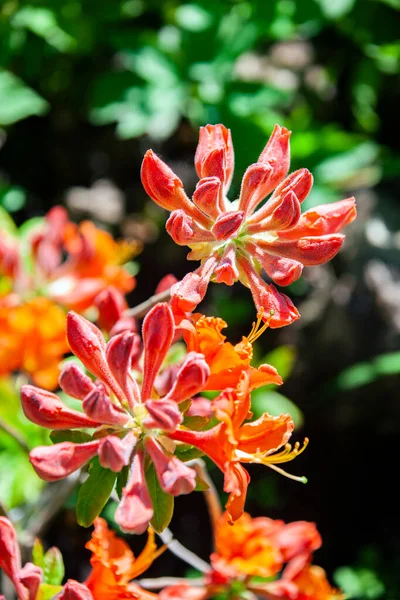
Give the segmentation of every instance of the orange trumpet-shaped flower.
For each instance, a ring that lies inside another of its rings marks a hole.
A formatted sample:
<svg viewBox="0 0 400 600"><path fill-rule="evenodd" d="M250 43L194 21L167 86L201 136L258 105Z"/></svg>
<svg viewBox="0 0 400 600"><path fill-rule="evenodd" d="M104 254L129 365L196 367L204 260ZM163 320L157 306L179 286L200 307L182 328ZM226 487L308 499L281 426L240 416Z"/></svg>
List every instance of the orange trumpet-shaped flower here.
<svg viewBox="0 0 400 600"><path fill-rule="evenodd" d="M253 355L253 342L261 335L268 325L266 322L260 329L262 310L258 315L257 323L253 323L252 331L238 343L234 345L226 341L226 337L220 332L227 327L227 323L219 317L207 317L198 313L192 316L193 327L187 327L184 331L184 337L188 350L202 353L210 368L210 375L205 390L219 390L229 387L235 387L238 382L243 371L248 372L250 390L269 384L281 385L282 379L275 368L268 364L263 364L257 368L250 366Z"/></svg>
<svg viewBox="0 0 400 600"><path fill-rule="evenodd" d="M211 458L224 474L224 490L229 496L226 508L231 521L238 520L243 511L250 476L241 463L257 463L264 464L281 473L287 474L276 465L292 460L306 447L308 440L306 439L302 449L297 442L293 449L288 441L294 428L294 423L289 415L271 416L266 413L255 421L245 422L251 415L249 380L249 374L243 371L236 389L230 388L222 392L213 402L214 413L220 424L206 431L190 431L181 427L168 435L173 439L197 447ZM289 475L289 477L305 483L305 478L299 478Z"/></svg>
<svg viewBox="0 0 400 600"><path fill-rule="evenodd" d="M91 539L85 546L93 553L91 559L92 571L85 583L86 587L90 590L95 600L112 600L127 599L150 600L157 597L157 595L143 590L132 581L148 569L155 559L166 549L157 547L154 538L154 531L149 528L147 542L141 554L136 558L127 543L116 535L113 531L109 529L105 520L99 517L94 521L94 529Z"/></svg>
<svg viewBox="0 0 400 600"><path fill-rule="evenodd" d="M195 158L196 171L200 179L191 201L185 193L182 182L162 160L150 150L145 154L141 173L143 185L148 195L158 204L171 212L165 228L176 243L190 247L189 259L202 261L200 267L175 285L172 291L172 304L177 312L191 312L203 298L210 280L231 285L238 280L250 288L257 310L263 308L265 320L273 310L270 327L282 327L299 318L299 314L289 298L264 282L260 275L262 269L272 281L279 285L286 286L298 279L304 267L322 264L330 260L341 248L344 238L340 231L356 217L354 197L314 208L301 215L301 205L311 190L313 179L308 169L301 169L287 176L290 162L289 140L291 132L277 124L267 144L256 162L248 167L243 177L239 198L232 202L226 196L232 179L234 156L230 131L219 123L200 128L200 136ZM272 193L271 198L262 203Z"/></svg>
<svg viewBox="0 0 400 600"><path fill-rule="evenodd" d="M55 389L60 371L59 364L68 348L65 332L65 315L63 310L47 298L37 297L22 304L14 293L0 300L0 375L5 375L14 371L21 370L29 374L35 383L47 389Z"/></svg>

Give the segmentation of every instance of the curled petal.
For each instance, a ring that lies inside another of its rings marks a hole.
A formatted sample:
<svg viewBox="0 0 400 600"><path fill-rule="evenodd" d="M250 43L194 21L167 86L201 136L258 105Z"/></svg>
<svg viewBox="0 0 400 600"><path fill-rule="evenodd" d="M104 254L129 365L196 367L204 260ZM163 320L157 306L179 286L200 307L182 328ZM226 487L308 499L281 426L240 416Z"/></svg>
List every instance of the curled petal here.
<svg viewBox="0 0 400 600"><path fill-rule="evenodd" d="M142 452L137 451L134 456L128 480L127 485L122 492L122 498L115 514L115 519L122 530L128 533L139 534L144 533L148 526L149 521L153 516L153 509L149 493L146 484L144 472L144 456Z"/></svg>
<svg viewBox="0 0 400 600"><path fill-rule="evenodd" d="M123 294L118 289L113 286L109 286L104 290L95 298L94 303L98 310L98 318L97 320L101 328L109 332L118 320L122 317L123 313L128 307Z"/></svg>
<svg viewBox="0 0 400 600"><path fill-rule="evenodd" d="M205 296L211 276L217 263L217 259L212 255L208 260L195 271L186 275L181 281L174 285L171 291L171 305L174 312L189 312L195 309Z"/></svg>
<svg viewBox="0 0 400 600"><path fill-rule="evenodd" d="M58 430L85 427L97 427L100 423L95 419L89 417L64 405L62 401L54 394L31 385L24 385L21 389L21 403L25 416L31 421L43 427Z"/></svg>
<svg viewBox="0 0 400 600"><path fill-rule="evenodd" d="M292 228L299 220L301 213L301 205L294 192L290 191L285 194L285 195L270 199L265 206L269 208L269 212L261 221L249 225L247 229L248 234L255 234L269 231L273 231L279 232L286 229Z"/></svg>
<svg viewBox="0 0 400 600"><path fill-rule="evenodd" d="M78 582L74 580L69 579L65 585L60 593L56 596L57 600L94 600L92 595L89 589L85 585Z"/></svg>
<svg viewBox="0 0 400 600"><path fill-rule="evenodd" d="M303 266L299 261L279 256L274 255L262 250L258 245L251 243L246 246L246 248L252 256L258 260L269 277L276 283L281 286L286 286L299 279L302 273Z"/></svg>
<svg viewBox="0 0 400 600"><path fill-rule="evenodd" d="M36 600L40 584L43 578L43 573L40 567L29 562L24 565L24 567L19 571L18 578L22 585L27 591L27 596L28 600Z"/></svg>
<svg viewBox="0 0 400 600"><path fill-rule="evenodd" d="M179 245L189 245L203 242L214 241L214 235L209 231L199 226L192 217L186 214L184 210L180 209L172 212L166 224L166 230L175 242Z"/></svg>
<svg viewBox="0 0 400 600"><path fill-rule="evenodd" d="M160 399L158 400L146 400L145 405L149 414L144 421L144 425L149 429L160 429L166 432L174 432L183 419L176 402L166 399Z"/></svg>
<svg viewBox="0 0 400 600"><path fill-rule="evenodd" d="M226 240L237 235L239 230L243 223L244 219L244 215L243 211L233 211L231 212L226 212L218 217L216 221L211 230L217 240Z"/></svg>
<svg viewBox="0 0 400 600"><path fill-rule="evenodd" d="M315 523L303 521L295 521L297 522L288 523L277 529L274 535L274 541L278 546L283 555L284 562L287 562L300 555L306 555L306 562L312 553L322 546L322 541L321 537L316 527Z"/></svg>
<svg viewBox="0 0 400 600"><path fill-rule="evenodd" d="M168 397L179 403L190 398L204 389L210 374L210 369L203 355L195 352L189 352L185 359L176 376L175 382L172 388L168 394Z"/></svg>
<svg viewBox="0 0 400 600"><path fill-rule="evenodd" d="M100 423L116 425L124 425L129 421L130 417L121 407L117 406L111 401L110 397L106 394L104 386L98 385L86 396L82 403L83 408L86 414Z"/></svg>
<svg viewBox="0 0 400 600"><path fill-rule="evenodd" d="M155 293L156 295L167 290L168 290L178 281L176 277L172 274L168 274L162 278L159 282L156 288Z"/></svg>
<svg viewBox="0 0 400 600"><path fill-rule="evenodd" d="M225 194L228 190L232 179L234 166L234 153L230 130L225 127L221 124L209 125L200 128L199 137L199 142L196 150L195 159L195 167L199 178L206 177L209 175L208 170L212 168L212 164L210 164L210 159L206 160L209 154L216 150L223 149L224 163L224 176L222 180L224 183L224 188ZM217 159L214 155L214 161Z"/></svg>
<svg viewBox="0 0 400 600"><path fill-rule="evenodd" d="M97 454L100 440L96 440L82 444L75 444L71 442L64 442L50 446L39 446L30 452L30 461L37 474L43 479L47 481L56 481L64 478L83 466L87 462Z"/></svg>
<svg viewBox="0 0 400 600"><path fill-rule="evenodd" d="M196 472L192 469L188 467L175 456L167 456L156 441L151 436L145 437L145 447L154 465L161 487L167 493L175 496L192 493L196 485Z"/></svg>
<svg viewBox="0 0 400 600"><path fill-rule="evenodd" d="M301 263L305 266L311 266L323 264L332 259L339 251L344 241L344 235L340 234L332 234L318 237L305 237L298 240L284 240L278 239L272 242L263 240L258 243L260 247L273 254L279 255Z"/></svg>
<svg viewBox="0 0 400 600"><path fill-rule="evenodd" d="M238 449L249 454L253 454L259 452L270 454L276 451L288 442L294 428L294 423L289 415L272 416L266 413L258 419L242 425L237 435L238 445Z"/></svg>
<svg viewBox="0 0 400 600"><path fill-rule="evenodd" d="M224 491L230 494L226 506L226 511L231 522L233 522L240 518L243 513L246 499L247 490L250 479L248 472L238 463L230 463L225 470L224 487Z"/></svg>
<svg viewBox="0 0 400 600"><path fill-rule="evenodd" d="M230 286L239 279L240 274L236 262L236 248L234 242L226 245L223 255L214 271L215 275L215 281L219 283L224 283Z"/></svg>
<svg viewBox="0 0 400 600"><path fill-rule="evenodd" d="M59 384L62 390L71 397L82 400L95 386L91 379L83 371L79 366L73 363L67 363L62 370L59 377Z"/></svg>
<svg viewBox="0 0 400 600"><path fill-rule="evenodd" d="M224 203L221 180L217 177L207 177L200 180L197 185L193 197L193 201L197 207L214 220L219 216L224 209Z"/></svg>
<svg viewBox="0 0 400 600"><path fill-rule="evenodd" d="M264 314L263 319L268 320L271 328L276 328L291 324L301 316L290 299L286 295L279 293L272 284L268 285L261 279L248 259L241 256L239 264L246 278L246 282L250 288L257 310L263 309Z"/></svg>
<svg viewBox="0 0 400 600"><path fill-rule="evenodd" d="M283 232L279 232L279 238L295 240L301 237L318 236L329 234L338 233L355 219L357 214L354 197L336 202L318 206L305 212L300 218L297 224L292 228Z"/></svg>
<svg viewBox="0 0 400 600"><path fill-rule="evenodd" d="M98 451L99 460L101 465L105 468L110 469L115 472L120 472L124 466L129 464L131 455L137 441L135 434L131 431L122 439L114 435L110 435L101 439Z"/></svg>
<svg viewBox="0 0 400 600"><path fill-rule="evenodd" d="M136 382L132 377L130 371L132 365L136 365L140 357L142 350L140 336L130 331L125 331L113 337L107 344L106 356L109 367L114 377L123 391L131 410L140 399L140 393Z"/></svg>
<svg viewBox="0 0 400 600"><path fill-rule="evenodd" d="M254 163L248 167L243 177L240 195L239 205L239 209L244 211L245 215L251 215L258 204L272 192L275 186L272 182L273 170L271 166L267 163Z"/></svg>
<svg viewBox="0 0 400 600"><path fill-rule="evenodd" d="M142 334L144 347L143 381L142 388L142 401L151 398L155 378L165 358L173 340L175 330L173 314L168 304L164 303L159 303L152 308L146 316L143 322Z"/></svg>
<svg viewBox="0 0 400 600"><path fill-rule="evenodd" d="M106 358L106 344L103 336L100 330L93 324L84 318L72 311L67 314L67 336L68 342L72 351L81 361L88 370L100 379L111 388L114 393L121 399L123 395L111 373Z"/></svg>

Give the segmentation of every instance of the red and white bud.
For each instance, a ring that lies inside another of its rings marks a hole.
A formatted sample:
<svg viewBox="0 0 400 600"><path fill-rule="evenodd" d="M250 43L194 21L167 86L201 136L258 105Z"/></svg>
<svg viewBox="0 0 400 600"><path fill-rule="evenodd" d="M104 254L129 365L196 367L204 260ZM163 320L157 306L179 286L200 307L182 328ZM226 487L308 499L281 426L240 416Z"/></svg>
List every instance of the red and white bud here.
<svg viewBox="0 0 400 600"><path fill-rule="evenodd" d="M211 232L199 226L192 217L186 214L184 210L180 209L179 210L173 211L166 223L166 229L169 234L178 245L190 245L196 243L211 241L215 239Z"/></svg>
<svg viewBox="0 0 400 600"><path fill-rule="evenodd" d="M122 316L124 312L128 307L125 299L122 293L118 289L113 286L110 286L105 289L95 298L94 303L98 310L98 318L97 320L101 329L109 332L112 328Z"/></svg>
<svg viewBox="0 0 400 600"><path fill-rule="evenodd" d="M192 199L195 205L212 219L215 220L224 210L225 201L223 195L223 190L221 182L218 177L207 177L200 180L197 185Z"/></svg>
<svg viewBox="0 0 400 600"><path fill-rule="evenodd" d="M273 189L281 182L288 172L290 164L290 140L291 132L284 127L280 127L279 125L275 125L274 129L264 149L260 155L258 162L270 164L273 170L273 175L271 181L273 181Z"/></svg>
<svg viewBox="0 0 400 600"><path fill-rule="evenodd" d="M131 410L140 399L140 394L138 386L136 382L132 377L130 371L132 366L136 365L142 352L142 346L140 336L128 331L122 333L113 337L107 344L106 356L109 367L114 377L124 393Z"/></svg>
<svg viewBox="0 0 400 600"><path fill-rule="evenodd" d="M94 600L92 595L89 589L85 585L78 582L74 580L69 579L65 585L60 593L56 596L57 600Z"/></svg>
<svg viewBox="0 0 400 600"><path fill-rule="evenodd" d="M127 484L123 489L122 494L122 498L115 514L115 520L123 531L134 534L141 534L145 532L148 526L150 520L153 516L153 509L151 499L146 484L144 472L144 455L141 451L137 451L134 456Z"/></svg>
<svg viewBox="0 0 400 600"><path fill-rule="evenodd" d="M47 481L56 481L64 478L80 468L96 455L101 440L95 440L81 444L75 444L71 442L64 442L56 444L52 446L39 446L30 452L30 461L37 474L43 479Z"/></svg>
<svg viewBox="0 0 400 600"><path fill-rule="evenodd" d="M126 411L119 406L115 405L107 394L104 386L99 384L83 399L82 406L86 414L91 418L102 424L119 425L124 426L130 419L130 417Z"/></svg>
<svg viewBox="0 0 400 600"><path fill-rule="evenodd" d="M196 483L196 472L192 469L188 467L175 456L167 456L157 441L152 436L146 436L144 444L146 449L154 465L161 488L167 493L174 496L182 495L191 493L195 489Z"/></svg>
<svg viewBox="0 0 400 600"><path fill-rule="evenodd" d="M71 350L81 361L88 370L110 387L120 400L123 396L109 368L106 358L106 343L101 332L96 326L86 319L72 311L67 314L67 337Z"/></svg>
<svg viewBox="0 0 400 600"><path fill-rule="evenodd" d="M120 472L124 466L129 465L132 452L137 442L137 436L131 431L122 439L114 435L110 435L101 439L99 446L98 453L100 463L104 468L108 468L115 472Z"/></svg>
<svg viewBox="0 0 400 600"><path fill-rule="evenodd" d="M150 400L145 401L146 408L149 413L144 422L145 427L149 429L160 429L166 432L174 432L183 419L182 415L177 405L174 401L166 399Z"/></svg>
<svg viewBox="0 0 400 600"><path fill-rule="evenodd" d="M214 271L215 279L216 283L224 283L230 286L238 280L240 275L239 271L237 267L236 256L236 248L234 243L229 243L226 247L222 256L217 266Z"/></svg>
<svg viewBox="0 0 400 600"><path fill-rule="evenodd" d="M195 352L189 352L179 370L176 376L175 382L172 388L169 392L167 398L171 399L178 403L191 398L203 390L206 384L210 374L210 369L203 355Z"/></svg>
<svg viewBox="0 0 400 600"><path fill-rule="evenodd" d="M92 428L99 426L99 421L77 411L69 408L53 393L36 387L31 385L24 385L21 389L21 403L24 414L30 421L43 427L59 430L86 427Z"/></svg>
<svg viewBox="0 0 400 600"><path fill-rule="evenodd" d="M43 578L43 573L40 567L29 562L24 565L24 567L19 571L18 578L20 582L27 592L26 598L29 600L36 600L40 584Z"/></svg>
<svg viewBox="0 0 400 600"><path fill-rule="evenodd" d="M143 322L142 335L144 347L143 381L142 386L142 401L151 398L155 378L162 364L173 341L175 330L173 314L168 304L164 303L159 303L152 308L146 316Z"/></svg>
<svg viewBox="0 0 400 600"><path fill-rule="evenodd" d="M237 235L238 232L243 223L244 219L244 215L243 211L236 211L232 212L227 212L219 216L211 230L217 240L226 240Z"/></svg>
<svg viewBox="0 0 400 600"><path fill-rule="evenodd" d="M200 128L199 136L199 140L195 155L195 168L200 179L214 174L207 171L212 170L212 166L207 158L213 151L222 149L224 158L224 172L223 179L219 178L224 182L224 193L226 194L230 186L233 174L234 166L234 154L231 134L230 130L221 124L209 125ZM216 161L217 157L213 156L213 160Z"/></svg>
<svg viewBox="0 0 400 600"><path fill-rule="evenodd" d="M209 258L195 271L186 275L183 279L173 286L171 293L171 306L174 313L190 312L196 308L198 304L202 301L206 293L212 274L217 263L217 259L214 255Z"/></svg>
<svg viewBox="0 0 400 600"><path fill-rule="evenodd" d="M71 397L82 400L95 386L93 382L76 363L67 363L62 370L59 377L59 384L62 390Z"/></svg>
<svg viewBox="0 0 400 600"><path fill-rule="evenodd" d="M245 257L241 257L237 260L252 294L254 302L258 311L263 310L263 320L268 321L271 328L276 328L291 324L300 317L299 313L290 299L285 295L279 292L273 285L269 285L264 282L258 274L249 260Z"/></svg>

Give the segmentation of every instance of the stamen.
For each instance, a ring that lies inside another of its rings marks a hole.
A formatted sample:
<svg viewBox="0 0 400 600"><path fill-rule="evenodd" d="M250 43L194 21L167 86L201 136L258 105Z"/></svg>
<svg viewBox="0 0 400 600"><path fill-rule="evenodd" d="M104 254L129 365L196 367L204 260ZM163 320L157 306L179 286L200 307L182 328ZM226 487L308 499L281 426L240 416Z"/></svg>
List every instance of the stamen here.
<svg viewBox="0 0 400 600"><path fill-rule="evenodd" d="M270 321L274 314L273 310L270 311L270 316L261 327L262 320L264 313L264 309L262 306L257 313L257 321L252 323L252 328L248 337L247 338L251 344L259 338L269 326Z"/></svg>
<svg viewBox="0 0 400 600"><path fill-rule="evenodd" d="M305 484L308 482L307 478L304 476L295 476L272 464L268 464L267 466L274 470L285 477L298 482Z"/></svg>

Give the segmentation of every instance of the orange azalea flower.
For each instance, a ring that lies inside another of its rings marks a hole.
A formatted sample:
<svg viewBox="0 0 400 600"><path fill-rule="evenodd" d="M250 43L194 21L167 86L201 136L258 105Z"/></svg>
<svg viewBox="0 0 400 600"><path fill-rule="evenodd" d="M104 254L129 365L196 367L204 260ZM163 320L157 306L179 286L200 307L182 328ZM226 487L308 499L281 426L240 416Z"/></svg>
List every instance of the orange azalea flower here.
<svg viewBox="0 0 400 600"><path fill-rule="evenodd" d="M37 297L22 304L18 303L18 298L14 295L10 295L0 301L0 375L5 375L17 370L24 371L30 375L35 383L48 389L54 389L57 385L59 373L59 363L68 349L65 333L65 316L64 311L47 298Z"/></svg>
<svg viewBox="0 0 400 600"><path fill-rule="evenodd" d="M211 555L211 562L215 571L230 578L244 575L266 577L272 576L281 570L283 563L283 557L278 546L273 538L273 533L283 525L283 521L275 521L266 517L252 518L248 513L244 513L232 526L227 521L226 515L222 515L216 527L215 538L216 552Z"/></svg>
<svg viewBox="0 0 400 600"><path fill-rule="evenodd" d="M228 324L220 317L207 317L198 313L192 316L193 327L185 329L184 338L189 351L194 351L203 354L210 368L210 375L205 390L217 390L236 386L243 371L248 371L250 389L254 389L267 384L282 384L282 379L274 367L265 363L256 369L250 365L253 355L253 343L265 330L268 326L268 321L260 328L263 312L259 311L257 323L253 323L253 327L248 337L243 336L241 342L234 345L226 341L226 337L221 332Z"/></svg>
<svg viewBox="0 0 400 600"><path fill-rule="evenodd" d="M146 591L130 581L145 572L157 557L164 551L164 547L157 549L154 539L154 531L149 528L147 542L141 554L136 558L127 543L122 539L117 537L113 531L109 530L105 520L99 517L95 519L92 538L85 546L93 553L90 561L93 568L85 584L92 594L95 600L111 600L128 599L151 600L157 597L157 595Z"/></svg>
<svg viewBox="0 0 400 600"><path fill-rule="evenodd" d="M302 570L292 581L296 585L298 592L296 597L295 595L296 600L343 600L345 597L340 591L331 587L327 579L324 569L316 565L309 565Z"/></svg>
<svg viewBox="0 0 400 600"><path fill-rule="evenodd" d="M181 427L168 436L173 439L196 447L209 456L225 475L224 491L230 494L226 507L230 521L236 521L243 512L247 489L250 478L248 473L240 463L256 463L263 464L295 480L305 482L305 478L295 477L284 472L276 465L291 460L304 450L308 442L307 438L302 449L297 442L294 447L287 443L294 428L294 423L290 416L284 414L274 417L266 413L253 422L244 423L251 415L249 376L246 372L242 372L237 388L227 388L213 402L213 409L220 424L206 431L191 431Z"/></svg>
<svg viewBox="0 0 400 600"><path fill-rule="evenodd" d="M129 292L135 287L135 279L121 265L138 252L138 244L125 241L115 241L109 233L98 228L91 221L84 221L78 226L68 221L64 229L64 245L69 256L67 261L54 270L51 275L50 294L54 299L70 308L80 312L92 305L97 295L111 285L124 294Z"/></svg>

